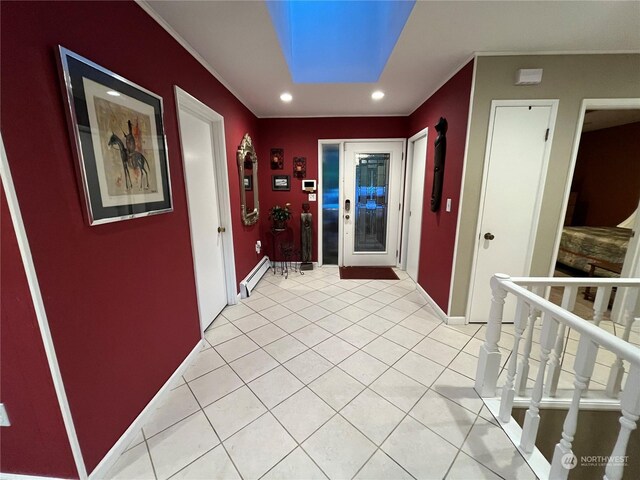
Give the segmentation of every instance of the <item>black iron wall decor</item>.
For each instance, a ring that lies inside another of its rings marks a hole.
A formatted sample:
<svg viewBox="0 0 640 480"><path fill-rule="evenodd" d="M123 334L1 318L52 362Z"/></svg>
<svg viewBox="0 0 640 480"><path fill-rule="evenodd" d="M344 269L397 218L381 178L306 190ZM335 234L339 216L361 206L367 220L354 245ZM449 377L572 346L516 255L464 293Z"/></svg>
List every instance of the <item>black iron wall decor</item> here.
<svg viewBox="0 0 640 480"><path fill-rule="evenodd" d="M272 170L283 169L284 167L284 149L280 148L272 148L270 151L270 164Z"/></svg>
<svg viewBox="0 0 640 480"><path fill-rule="evenodd" d="M293 162L293 173L296 178L301 179L306 177L306 157L294 157Z"/></svg>
<svg viewBox="0 0 640 480"><path fill-rule="evenodd" d="M441 201L444 175L444 169L446 153L446 135L448 127L447 120L442 116L435 126L435 128L438 134L434 144L435 148L434 165L434 174L430 207L433 212L439 211Z"/></svg>

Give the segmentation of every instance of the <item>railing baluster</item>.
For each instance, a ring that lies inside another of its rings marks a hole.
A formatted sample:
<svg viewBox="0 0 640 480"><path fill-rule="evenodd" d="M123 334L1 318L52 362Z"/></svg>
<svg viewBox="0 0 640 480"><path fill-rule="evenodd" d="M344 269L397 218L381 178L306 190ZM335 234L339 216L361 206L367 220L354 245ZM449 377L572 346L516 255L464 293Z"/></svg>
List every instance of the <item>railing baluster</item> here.
<svg viewBox="0 0 640 480"><path fill-rule="evenodd" d="M621 426L619 434L605 470L604 480L618 480L622 479L624 468L624 460L631 432L637 427L637 422L640 417L640 366L632 363L626 383L621 396L621 411L622 415L619 420Z"/></svg>
<svg viewBox="0 0 640 480"><path fill-rule="evenodd" d="M528 321L529 325L522 358L518 367L515 391L516 391L520 397L525 395L528 378L529 368L529 361L531 353L535 328L535 323L540 312L532 305L529 309L529 316ZM532 290L533 293L540 296L544 290L544 287L534 287Z"/></svg>
<svg viewBox="0 0 640 480"><path fill-rule="evenodd" d="M623 306L621 314L625 328L621 338L625 341L629 341L631 329L634 322L640 320L640 318L634 318L640 310L640 296L637 289L635 292L632 292L627 304ZM620 392L622 381L625 371L623 361L618 355L611 367L610 373L605 391L608 397L616 399Z"/></svg>
<svg viewBox="0 0 640 480"><path fill-rule="evenodd" d="M540 341L540 364L533 391L530 406L525 415L520 446L524 452L529 453L533 450L537 435L540 418L539 413L539 408L542 397L545 372L550 352L553 347L558 327L558 321L550 315L546 313L544 313Z"/></svg>
<svg viewBox="0 0 640 480"><path fill-rule="evenodd" d="M577 429L580 404L580 400L584 392L587 388L589 380L593 372L598 349L598 345L593 342L586 336L581 336L574 366L575 375L573 396L570 407L565 418L561 440L555 447L549 477L552 480L568 478L569 468L563 464L563 456L565 461L568 459L564 456L572 453L572 444Z"/></svg>
<svg viewBox="0 0 640 480"><path fill-rule="evenodd" d="M550 380L546 382L544 390L545 395L555 397L561 371L561 361L563 352L566 328L564 323L560 325L554 348L551 354L549 366L549 372L548 377ZM577 294L577 287L568 286L564 289L561 307L568 311L573 311L575 305Z"/></svg>
<svg viewBox="0 0 640 480"><path fill-rule="evenodd" d="M511 417L513 402L515 395L514 383L516 372L519 346L522 335L526 327L526 323L528 310L528 306L522 298L518 298L518 302L514 322L514 346L509 361L507 376L505 384L502 390L502 394L500 406L499 419L502 423L507 423Z"/></svg>
<svg viewBox="0 0 640 480"><path fill-rule="evenodd" d="M611 286L599 286L595 297L593 309L594 313L593 317L593 321L596 326L599 325L602 320L603 314L607 311L609 302L611 296L612 288Z"/></svg>
<svg viewBox="0 0 640 480"><path fill-rule="evenodd" d="M594 325L599 326L603 318L604 313L608 310L609 301L611 296L612 286L599 286L597 289L594 301L593 311L594 311L593 317L593 321ZM589 388L589 384L587 384L587 389Z"/></svg>
<svg viewBox="0 0 640 480"><path fill-rule="evenodd" d="M622 360L618 355L610 368L610 372L605 391L608 397L613 398L617 398L620 392L621 388L622 379L624 375L625 371L624 365ZM640 319L636 319L632 318L629 312L625 312L626 321L625 328L622 338L622 340L629 342L631 328L634 322Z"/></svg>
<svg viewBox="0 0 640 480"><path fill-rule="evenodd" d="M509 275L497 274L491 278L490 282L492 290L492 299L487 328L485 341L480 349L475 382L475 389L481 397L491 397L495 396L496 385L500 369L500 363L501 355L498 348L498 342L500 338L504 305L507 292L499 283L498 279L509 280Z"/></svg>
<svg viewBox="0 0 640 480"><path fill-rule="evenodd" d="M513 406L518 394L525 394L531 353L537 339L536 318L541 315L539 366L520 434L519 447L524 454L534 452L540 421L540 409L544 392L555 396L564 353L563 348L567 330L572 329L580 334L580 342L574 364L574 388L570 406L564 419L562 436L555 448L549 478L565 480L568 475L567 455L574 460L572 446L577 431L581 405L589 399L583 400L594 370L598 349L603 348L617 356L608 387L618 394L626 363L631 366L621 397L620 431L614 449L607 465L604 480L620 480L623 474L630 434L635 429L640 418L640 354L628 342L632 322L627 320L622 338L617 338L609 332L597 327L602 321L608 306L613 287L640 289L640 279L588 279L597 289L593 309L593 323L584 320L572 312L579 287L587 285L583 279L516 278L498 274L491 277L492 299L485 340L480 349L474 389L484 398L495 397L496 385L501 365L501 356L498 344L501 334L505 300L508 293L512 293L518 302L514 326L514 342L507 369L498 416L502 426L510 421ZM561 306L555 305L541 295L547 286L565 287ZM637 318L640 314L638 298L634 297L634 308L628 308L625 314ZM523 353L519 359L519 349L524 341Z"/></svg>

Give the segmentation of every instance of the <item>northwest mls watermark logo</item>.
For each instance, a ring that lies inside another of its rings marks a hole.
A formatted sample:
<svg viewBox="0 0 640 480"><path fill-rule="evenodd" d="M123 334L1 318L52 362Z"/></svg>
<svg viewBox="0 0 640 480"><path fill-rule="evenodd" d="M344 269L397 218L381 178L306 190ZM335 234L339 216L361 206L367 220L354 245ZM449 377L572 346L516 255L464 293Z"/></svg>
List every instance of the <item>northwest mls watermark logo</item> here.
<svg viewBox="0 0 640 480"><path fill-rule="evenodd" d="M608 463L627 466L628 462L628 456L610 456L589 455L580 457L580 465L583 467L599 467L607 465ZM578 458L572 453L566 453L561 458L561 463L564 468L570 470L574 468L578 465Z"/></svg>
<svg viewBox="0 0 640 480"><path fill-rule="evenodd" d="M566 453L568 454L564 454L561 458L561 463L564 468L570 470L576 467L577 465L577 457L572 453Z"/></svg>

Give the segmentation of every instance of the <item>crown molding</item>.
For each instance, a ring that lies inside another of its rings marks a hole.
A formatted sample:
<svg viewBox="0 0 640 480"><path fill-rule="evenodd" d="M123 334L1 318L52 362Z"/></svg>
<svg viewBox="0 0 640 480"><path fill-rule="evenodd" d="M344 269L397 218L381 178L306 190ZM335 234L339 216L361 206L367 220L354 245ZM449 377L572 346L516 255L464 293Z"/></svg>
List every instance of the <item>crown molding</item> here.
<svg viewBox="0 0 640 480"><path fill-rule="evenodd" d="M260 118L248 104L218 72L198 53L194 47L179 34L150 6L146 0L134 0L137 4L169 34L193 57L210 73L253 114L256 118Z"/></svg>

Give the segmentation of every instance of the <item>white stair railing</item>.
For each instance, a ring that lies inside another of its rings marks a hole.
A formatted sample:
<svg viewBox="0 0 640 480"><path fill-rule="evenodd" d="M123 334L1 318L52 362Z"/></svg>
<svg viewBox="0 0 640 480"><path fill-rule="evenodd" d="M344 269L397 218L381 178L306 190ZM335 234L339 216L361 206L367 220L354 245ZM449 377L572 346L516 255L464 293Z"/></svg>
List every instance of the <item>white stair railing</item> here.
<svg viewBox="0 0 640 480"><path fill-rule="evenodd" d="M605 470L605 480L621 480L624 469L624 460L631 431L636 428L640 413L640 349L629 342L633 322L640 320L640 279L550 278L512 278L500 273L491 278L492 299L485 341L480 348L475 384L475 388L540 478L566 479L575 459L572 449L572 443L579 427L579 411L584 406L621 410L619 434ZM550 464L542 456L535 446L542 405L567 408L562 435L557 444ZM498 348L502 329L504 306L507 295L515 296L517 303L514 325L514 342L511 355L506 366L506 379L500 393L497 385L501 363L501 354ZM600 327L609 304L613 288L627 288L631 294L627 296L627 304L622 306L620 322L623 326L622 339ZM569 330L578 336L578 346L573 366L573 387L568 397L562 399L558 387L561 376L569 372L561 370ZM608 351L616 357L611 366L606 388L597 389L590 385L599 350ZM579 287L596 287L592 321L584 320L573 313ZM527 388L531 353L536 342L540 348L538 370L531 390ZM549 287L562 287L563 291L561 306L556 305L541 295ZM512 410L515 404L528 405L522 429L512 420ZM538 339L536 322L540 315L542 321ZM624 382L625 362L629 364L629 373Z"/></svg>

